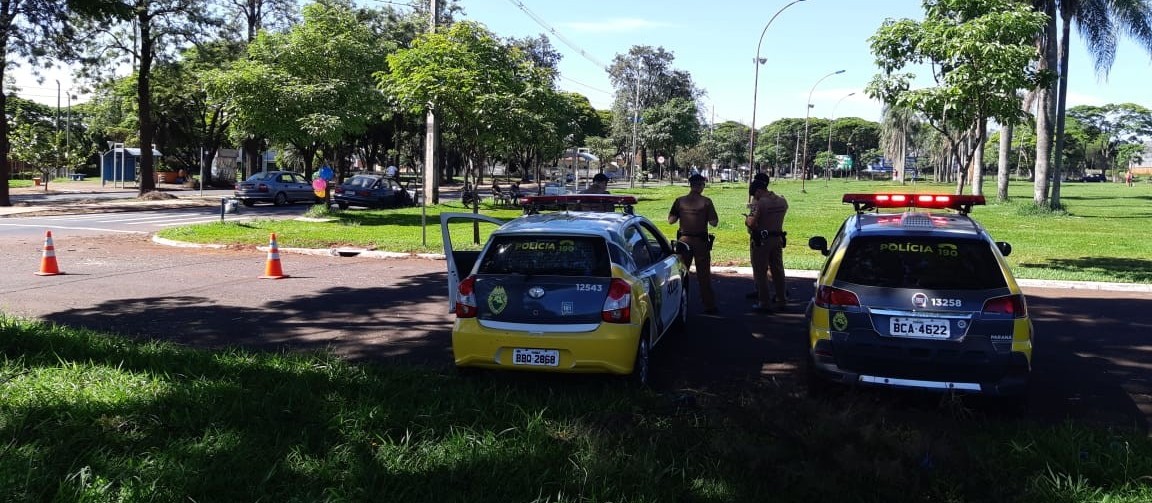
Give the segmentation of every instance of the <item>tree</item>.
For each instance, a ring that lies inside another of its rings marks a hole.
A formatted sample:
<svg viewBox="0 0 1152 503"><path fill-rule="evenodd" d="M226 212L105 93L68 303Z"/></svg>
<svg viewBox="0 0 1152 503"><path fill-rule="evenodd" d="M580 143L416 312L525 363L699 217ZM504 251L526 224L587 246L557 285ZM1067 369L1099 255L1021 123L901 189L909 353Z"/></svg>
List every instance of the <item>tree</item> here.
<svg viewBox="0 0 1152 503"><path fill-rule="evenodd" d="M675 159L677 150L694 145L699 141L700 126L695 102L682 98L674 98L644 111L643 139L645 144L664 154L667 160L661 168L671 166L674 170L676 165Z"/></svg>
<svg viewBox="0 0 1152 503"><path fill-rule="evenodd" d="M139 167L139 191L140 195L155 190L153 145L156 133L156 118L153 113L152 72L155 64L161 64L174 59L180 49L199 42L208 29L220 25L221 21L215 17L205 0L123 0L119 7L133 13L130 21L110 25L99 22L89 22L84 25L86 47L85 68L112 74L117 65L130 63L134 69L139 132L138 137L141 153ZM95 79L100 77L95 74L88 74Z"/></svg>
<svg viewBox="0 0 1152 503"><path fill-rule="evenodd" d="M1059 8L1061 27L1059 46L1059 84L1056 109L1055 152L1062 152L1064 137L1069 65L1069 53L1071 25L1075 22L1093 60L1098 75L1107 76L1115 57L1117 42L1117 33L1126 33L1152 54L1152 7L1147 0L1047 0L1057 4ZM1060 208L1060 184L1062 165L1062 156L1055 157L1050 206L1054 209Z"/></svg>
<svg viewBox="0 0 1152 503"><path fill-rule="evenodd" d="M70 59L76 38L74 27L76 20L87 19L105 20L115 15L127 16L128 11L110 0L74 0L62 1L40 0L5 0L0 3L0 84L0 110L8 111L7 71L23 62L28 63L36 71L41 61L48 58ZM11 150L9 117L5 114L0 114L0 206L11 206L9 183L11 168L8 161Z"/></svg>
<svg viewBox="0 0 1152 503"><path fill-rule="evenodd" d="M1152 136L1152 111L1140 105L1129 103L1122 104L1110 104L1098 107L1085 105L1073 107L1067 111L1067 118L1076 122L1075 126L1066 126L1066 136L1082 138L1080 143L1091 147L1099 162L1097 167L1106 174L1109 169L1117 166L1118 154L1124 145L1140 145L1142 137Z"/></svg>
<svg viewBox="0 0 1152 503"><path fill-rule="evenodd" d="M887 20L870 40L872 51L881 70L868 87L867 92L890 106L916 111L947 140L957 166L970 169L974 193L981 193L982 167L976 160L985 139L985 124L990 118L1002 123L1020 121L1022 116L1017 90L1035 87L1043 76L1028 68L1034 54L1032 43L1044 25L1046 17L1013 0L990 0L979 2L960 0L925 1L925 19L922 23L909 20ZM906 66L929 63L937 86L912 90L910 73L900 73ZM969 172L962 169L957 181L957 193L962 192Z"/></svg>
<svg viewBox="0 0 1152 503"><path fill-rule="evenodd" d="M611 137L620 144L631 146L634 133L638 142L637 147L642 153L640 161L642 169L647 169L646 147L639 135L639 123L633 122L634 118L642 117L647 109L660 106L670 100L678 98L696 103L702 92L694 86L689 72L673 69L674 55L660 47L632 46L627 54L618 54L606 70L616 92L613 106L614 118L611 128Z"/></svg>
<svg viewBox="0 0 1152 503"><path fill-rule="evenodd" d="M547 70L537 67L520 50L511 50L480 25L470 22L460 22L441 32L423 34L415 40L410 48L400 50L388 56L388 71L376 73L379 88L385 92L404 110L412 114L424 114L431 108L456 137L469 165L482 167L487 155L498 150L510 138L522 137L532 128L546 123L545 116L536 105L558 101Z"/></svg>
<svg viewBox="0 0 1152 503"><path fill-rule="evenodd" d="M383 41L362 22L351 5L335 1L306 5L303 10L303 23L284 33L261 32L248 48L248 59L236 62L231 68L209 73L205 79L211 98L226 104L234 125L233 136L240 140L253 137L263 137L295 148L304 166L305 176L311 177L316 153L323 152L342 174L349 168L350 140L366 134L371 126L379 122L381 114L389 108L386 97L375 88L374 73L386 67L386 57L394 49L391 43Z"/></svg>

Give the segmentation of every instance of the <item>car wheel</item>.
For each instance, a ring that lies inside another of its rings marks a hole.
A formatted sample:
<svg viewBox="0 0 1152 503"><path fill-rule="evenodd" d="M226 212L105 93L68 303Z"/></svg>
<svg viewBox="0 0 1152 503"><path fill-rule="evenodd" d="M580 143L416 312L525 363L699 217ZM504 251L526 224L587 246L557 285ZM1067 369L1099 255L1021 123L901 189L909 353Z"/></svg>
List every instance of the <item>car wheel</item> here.
<svg viewBox="0 0 1152 503"><path fill-rule="evenodd" d="M650 354L651 348L649 338L649 334L646 329L641 335L638 344L632 372L630 375L631 381L635 384L644 387L648 386L650 374Z"/></svg>
<svg viewBox="0 0 1152 503"><path fill-rule="evenodd" d="M289 200L286 194L281 192L275 195L273 203L276 206L283 206L289 204Z"/></svg>
<svg viewBox="0 0 1152 503"><path fill-rule="evenodd" d="M246 200L241 200L242 204L246 207L253 207L255 203L253 200L249 200L245 199Z"/></svg>
<svg viewBox="0 0 1152 503"><path fill-rule="evenodd" d="M347 202L338 202L337 205L339 209L344 210L348 209L349 205Z"/></svg>

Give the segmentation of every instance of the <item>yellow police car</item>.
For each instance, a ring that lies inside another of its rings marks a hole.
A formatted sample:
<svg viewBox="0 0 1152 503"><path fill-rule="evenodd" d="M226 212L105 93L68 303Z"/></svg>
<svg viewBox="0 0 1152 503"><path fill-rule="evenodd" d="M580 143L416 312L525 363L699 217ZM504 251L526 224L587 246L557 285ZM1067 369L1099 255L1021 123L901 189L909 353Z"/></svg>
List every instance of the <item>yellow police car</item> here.
<svg viewBox="0 0 1152 503"><path fill-rule="evenodd" d="M994 241L984 227L969 215L973 206L985 204L983 196L928 194L845 194L842 199L856 210L842 225L830 244L821 236L811 238L808 245L828 257L817 278L815 294L807 309L810 368L816 376L854 385L879 386L1016 397L1025 393L1032 365L1033 329L1026 302L1004 258L1011 252L1010 244Z"/></svg>
<svg viewBox="0 0 1152 503"><path fill-rule="evenodd" d="M452 332L452 349L456 367L558 372L626 374L643 384L648 382L650 353L668 332L687 323L686 269L678 254L686 251L684 243L667 239L650 220L632 213L633 196L581 194L527 197L525 215L506 222L488 216L469 213L450 213L440 215L448 271L449 305L456 318ZM459 241L473 239L477 234L458 225L482 221L496 226L479 251L462 248Z"/></svg>

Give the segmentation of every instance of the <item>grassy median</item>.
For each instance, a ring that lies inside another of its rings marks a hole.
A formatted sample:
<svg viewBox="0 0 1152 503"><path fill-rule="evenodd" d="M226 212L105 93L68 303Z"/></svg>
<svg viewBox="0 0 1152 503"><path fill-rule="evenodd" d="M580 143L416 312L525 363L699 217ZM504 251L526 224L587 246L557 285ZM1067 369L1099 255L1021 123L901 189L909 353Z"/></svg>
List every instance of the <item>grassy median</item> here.
<svg viewBox="0 0 1152 503"><path fill-rule="evenodd" d="M783 383L722 395L681 391L660 395L607 377L526 377L522 374L485 374L464 378L430 369L347 363L329 355L262 353L233 350L211 352L155 342L144 342L0 316L0 501L236 501L581 502L885 501L1144 502L1152 500L1152 445L1141 435L1069 424L1035 425L953 401L894 407L871 393L815 400Z"/></svg>
<svg viewBox="0 0 1152 503"><path fill-rule="evenodd" d="M1032 203L1032 184L1018 180L1011 185L1010 203L994 203L994 193L987 206L974 208L973 214L997 240L1010 242L1014 251L1008 258L1018 278L1152 283L1152 242L1142 232L1152 226L1152 184L1138 184L1135 188L1113 183L1065 183L1062 188L1063 212L1038 211ZM335 212L333 221L259 220L236 223L216 223L162 230L161 237L192 242L265 245L271 232L277 232L280 247L314 247L355 246L402 252L442 252L439 213L471 211L454 200L434 207L385 210L351 210ZM952 186L921 182L900 186L889 183L838 179L808 181L801 192L801 182L792 180L775 181L770 188L788 198L790 207L785 226L789 234L784 264L791 269L819 269L825 257L807 247L808 237L819 235L831 238L852 208L840 201L845 192L877 192L952 193ZM724 265L748 265L747 238L742 222L747 196L745 184L711 184L705 193L714 199L721 218L713 262ZM634 194L641 200L635 211L658 223L669 235L676 229L664 223L672 199L688 191L684 185L637 187L612 186L613 194ZM518 210L481 205L481 213L500 218L515 218ZM465 241L472 236L470 225L452 231ZM487 236L481 226L481 243Z"/></svg>

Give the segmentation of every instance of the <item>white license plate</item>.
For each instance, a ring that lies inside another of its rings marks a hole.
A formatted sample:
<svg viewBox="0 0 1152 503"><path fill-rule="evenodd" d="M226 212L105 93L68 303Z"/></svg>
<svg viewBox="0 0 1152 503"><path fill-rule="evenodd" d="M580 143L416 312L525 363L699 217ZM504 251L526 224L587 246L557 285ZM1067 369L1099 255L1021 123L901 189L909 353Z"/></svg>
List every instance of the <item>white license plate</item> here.
<svg viewBox="0 0 1152 503"><path fill-rule="evenodd" d="M890 334L894 336L939 339L946 339L950 337L950 325L947 320L922 318L903 318L895 317L890 319Z"/></svg>
<svg viewBox="0 0 1152 503"><path fill-rule="evenodd" d="M559 350L527 349L517 348L513 350L513 365L543 366L550 366L554 367L559 365Z"/></svg>

